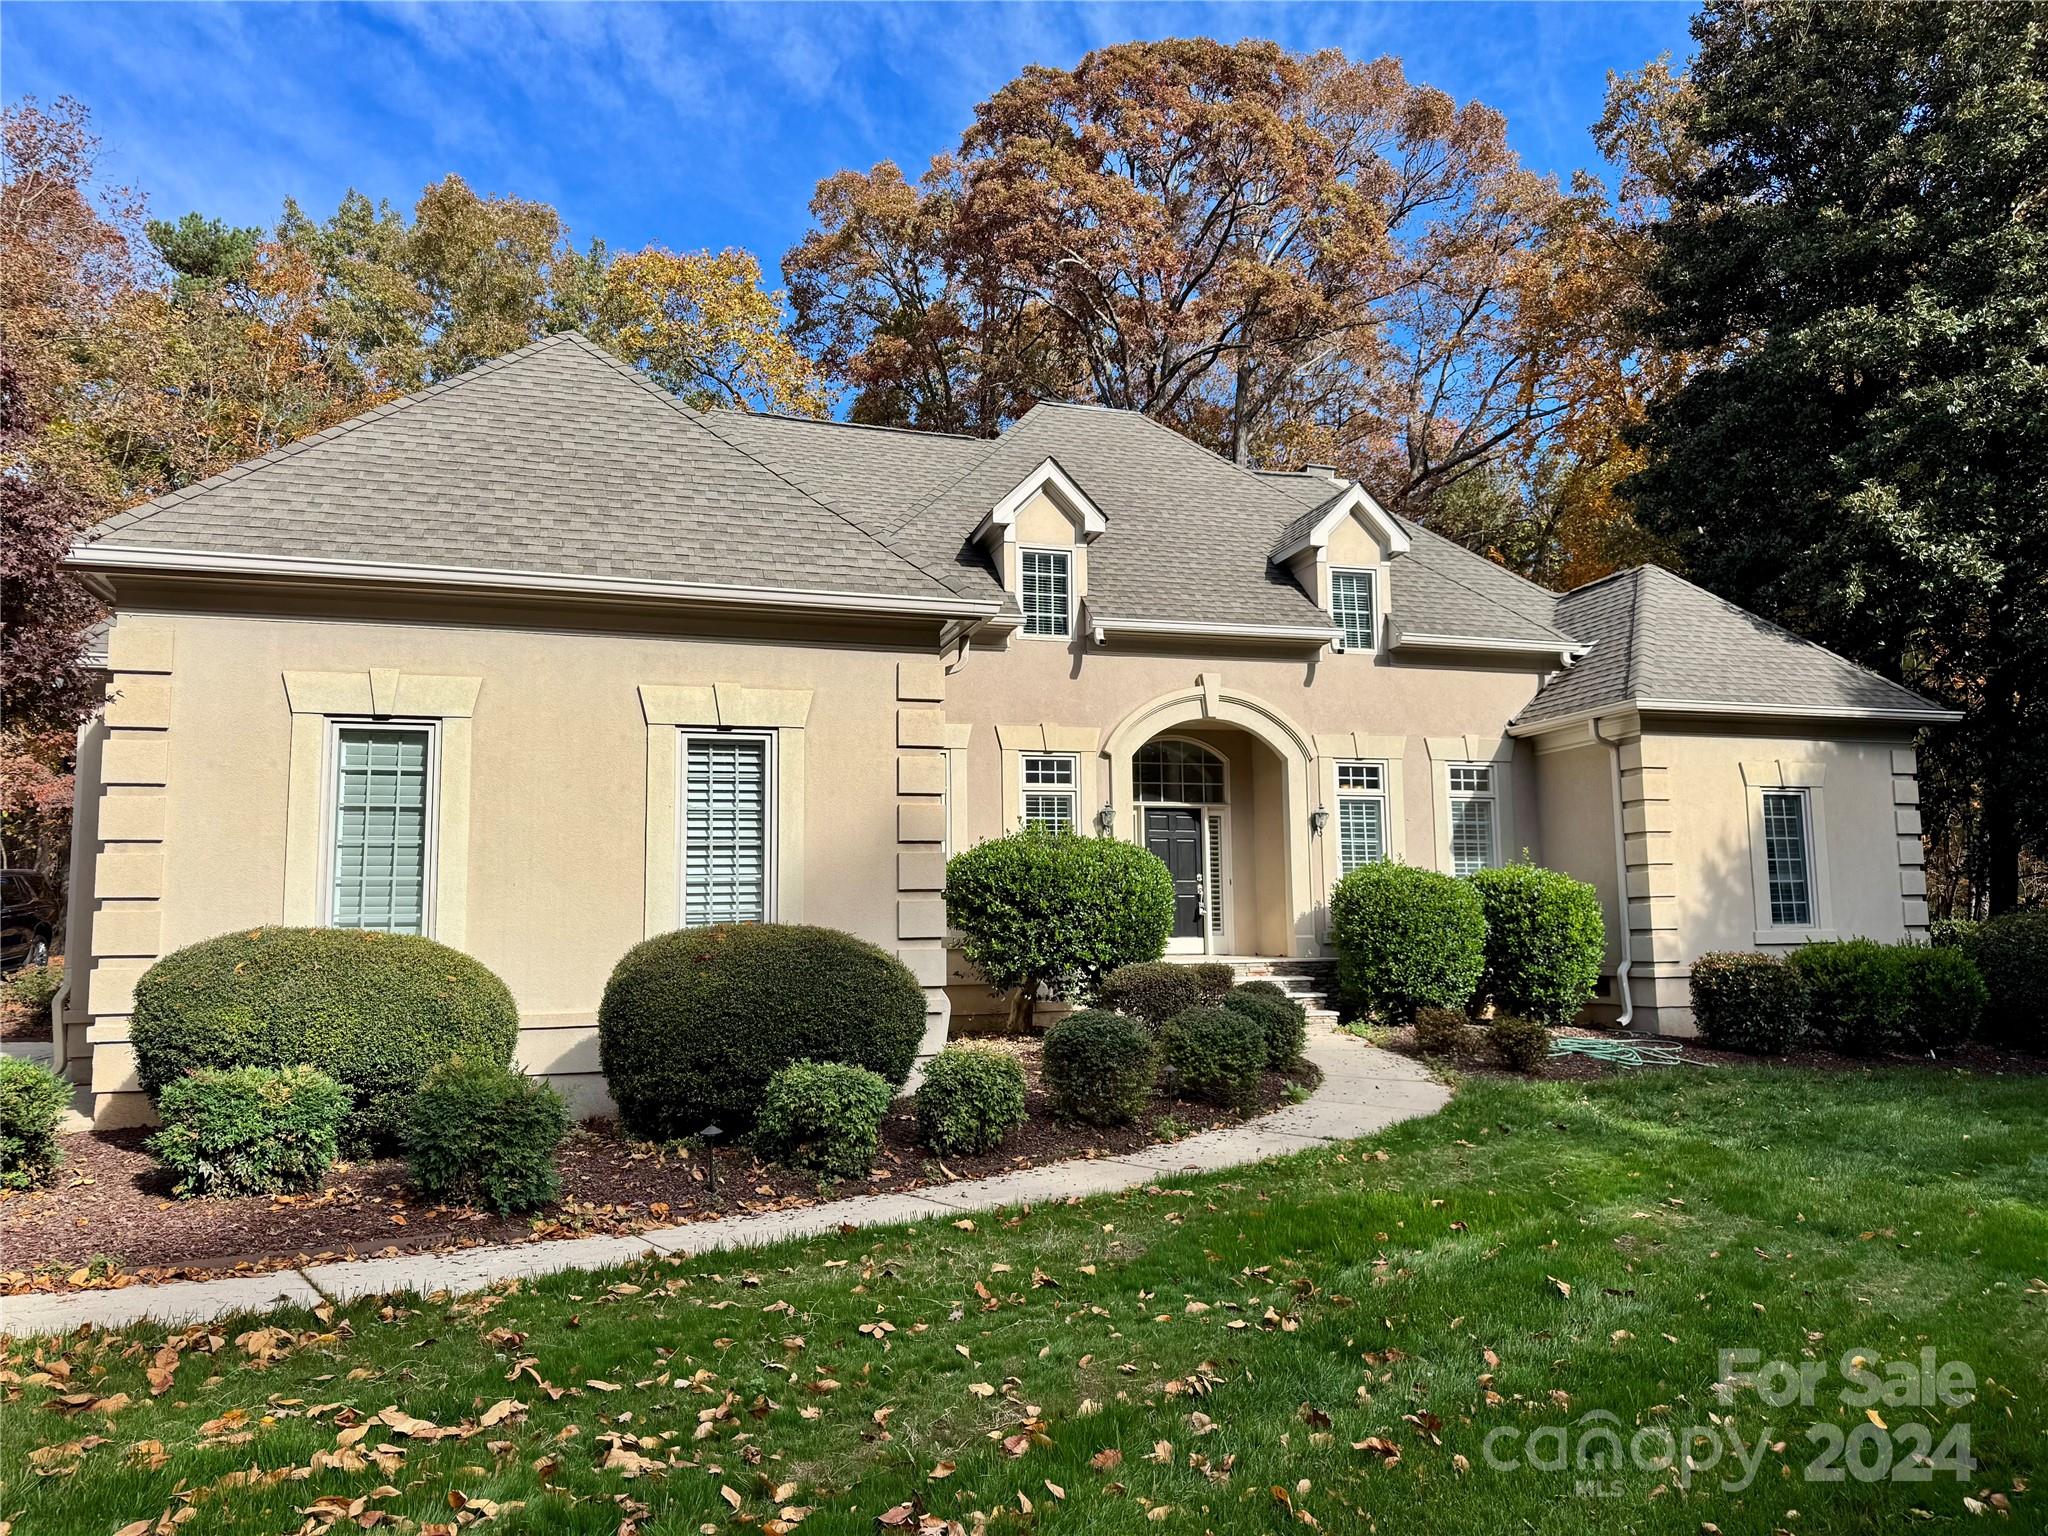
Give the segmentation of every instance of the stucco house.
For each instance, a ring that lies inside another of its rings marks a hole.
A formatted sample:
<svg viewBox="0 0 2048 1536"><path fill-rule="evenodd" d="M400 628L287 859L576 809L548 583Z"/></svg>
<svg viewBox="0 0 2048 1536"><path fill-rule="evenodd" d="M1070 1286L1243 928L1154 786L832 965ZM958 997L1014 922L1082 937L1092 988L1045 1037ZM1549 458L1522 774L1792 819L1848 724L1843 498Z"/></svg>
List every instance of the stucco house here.
<svg viewBox="0 0 2048 1536"><path fill-rule="evenodd" d="M1136 414L1043 404L992 441L686 408L577 335L558 336L104 523L73 557L114 606L107 712L82 738L69 991L58 1052L108 1125L147 1117L126 1038L133 983L156 957L208 935L257 924L341 924L423 932L475 955L509 982L525 1019L520 1060L599 1109L594 1010L615 960L641 937L706 920L793 919L844 928L896 951L925 986L934 1049L973 978L949 970L942 889L947 852L1033 820L1140 840L1168 861L1180 891L1175 954L1318 958L1331 885L1359 861L1389 858L1456 872L1529 854L1600 889L1611 935L1596 1016L1684 1034L1688 962L1709 948L1785 948L1817 935L1917 935L1925 925L1913 739L1942 709L1651 566L1557 596L1381 508L1361 487L1321 471L1248 472Z"/></svg>

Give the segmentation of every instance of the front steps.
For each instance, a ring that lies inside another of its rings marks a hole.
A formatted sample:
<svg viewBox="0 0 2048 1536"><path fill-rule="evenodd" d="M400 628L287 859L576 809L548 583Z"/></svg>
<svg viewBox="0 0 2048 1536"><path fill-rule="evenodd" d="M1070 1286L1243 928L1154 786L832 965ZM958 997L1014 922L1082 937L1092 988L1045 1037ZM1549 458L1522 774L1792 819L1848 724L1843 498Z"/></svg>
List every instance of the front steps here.
<svg viewBox="0 0 2048 1536"><path fill-rule="evenodd" d="M1201 963L1213 959L1230 964L1239 983L1254 980L1268 980L1276 983L1307 1010L1311 1020L1334 1027L1339 1021L1339 1014L1332 1004L1335 994L1336 960L1320 958L1250 957L1221 957L1189 956L1187 963Z"/></svg>

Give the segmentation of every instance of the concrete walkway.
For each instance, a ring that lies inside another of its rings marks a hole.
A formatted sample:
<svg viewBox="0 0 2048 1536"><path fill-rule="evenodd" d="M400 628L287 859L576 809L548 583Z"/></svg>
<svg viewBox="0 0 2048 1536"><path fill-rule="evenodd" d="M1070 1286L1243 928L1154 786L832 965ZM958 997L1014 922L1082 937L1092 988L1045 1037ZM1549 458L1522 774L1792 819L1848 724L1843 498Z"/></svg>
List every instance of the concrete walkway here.
<svg viewBox="0 0 2048 1536"><path fill-rule="evenodd" d="M690 1256L837 1231L843 1225L870 1227L957 1218L964 1213L1120 1191L1186 1175L1221 1170L1371 1134L1396 1122L1438 1111L1451 1096L1420 1064L1312 1021L1305 1055L1324 1075L1310 1099L1253 1121L1112 1157L1069 1161L982 1179L747 1216L654 1229L627 1236L536 1242L311 1265L262 1274L121 1289L0 1298L0 1332L17 1337L65 1331L87 1324L114 1329L148 1318L163 1323L193 1322L284 1305L308 1306L399 1292L471 1292L511 1279L616 1266L654 1255Z"/></svg>

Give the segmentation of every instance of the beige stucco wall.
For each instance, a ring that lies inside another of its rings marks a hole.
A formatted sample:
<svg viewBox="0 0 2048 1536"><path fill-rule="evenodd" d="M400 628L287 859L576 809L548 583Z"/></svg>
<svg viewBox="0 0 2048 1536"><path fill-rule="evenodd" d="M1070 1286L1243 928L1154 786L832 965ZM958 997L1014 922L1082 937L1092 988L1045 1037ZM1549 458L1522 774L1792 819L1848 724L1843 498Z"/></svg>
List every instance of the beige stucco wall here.
<svg viewBox="0 0 2048 1536"><path fill-rule="evenodd" d="M1537 816L1542 832L1545 863L1596 887L1604 916L1605 944L1602 967L1606 995L1596 999L1591 1008L1593 1017L1609 1021L1618 1010L1619 998L1612 982L1623 954L1627 934L1626 917L1619 900L1616 840L1616 785L1611 749L1586 740L1567 749L1537 751L1533 759Z"/></svg>

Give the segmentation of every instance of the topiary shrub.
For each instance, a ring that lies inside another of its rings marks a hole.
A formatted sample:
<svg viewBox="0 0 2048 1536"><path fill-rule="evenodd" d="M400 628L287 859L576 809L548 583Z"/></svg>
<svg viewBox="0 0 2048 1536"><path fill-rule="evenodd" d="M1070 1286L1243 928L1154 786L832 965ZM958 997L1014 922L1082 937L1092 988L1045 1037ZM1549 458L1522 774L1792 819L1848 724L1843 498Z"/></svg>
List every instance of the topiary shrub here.
<svg viewBox="0 0 2048 1536"><path fill-rule="evenodd" d="M1953 1049L1969 1042L1981 1029L1988 996L1987 988L1974 963L1960 949L1904 945L1895 947L1907 994L1901 1024L1901 1035L1906 1045L1919 1050Z"/></svg>
<svg viewBox="0 0 2048 1536"><path fill-rule="evenodd" d="M983 1046L951 1045L927 1062L916 1098L916 1111L920 1140L941 1155L970 1155L992 1151L1026 1119L1026 1082L1020 1062L1002 1050Z"/></svg>
<svg viewBox="0 0 2048 1536"><path fill-rule="evenodd" d="M156 1104L163 1124L147 1145L177 1179L173 1192L180 1197L259 1195L314 1187L338 1155L340 1133L349 1105L349 1090L326 1072L305 1065L280 1068L199 1069L164 1086Z"/></svg>
<svg viewBox="0 0 2048 1536"><path fill-rule="evenodd" d="M1268 1047L1265 1029L1253 1018L1228 1008L1198 1006L1172 1018L1160 1031L1161 1060L1166 1084L1176 1096L1213 1102L1243 1110L1255 1107L1260 1079L1267 1062Z"/></svg>
<svg viewBox="0 0 2048 1536"><path fill-rule="evenodd" d="M1690 971L1690 999L1696 1025L1702 1038L1718 1048L1782 1055L1800 1041L1806 1030L1811 997L1803 973L1780 957L1751 952L1717 952L1700 955Z"/></svg>
<svg viewBox="0 0 2048 1536"><path fill-rule="evenodd" d="M1549 1028L1539 1020L1508 1014L1498 1014L1492 1019L1482 1033L1482 1045L1489 1059L1504 1069L1524 1073L1534 1073L1548 1060L1551 1038Z"/></svg>
<svg viewBox="0 0 2048 1536"><path fill-rule="evenodd" d="M1889 946L1866 938L1808 943L1793 951L1788 960L1806 982L1810 995L1809 1026L1818 1040L1833 1049L1852 1054L1871 1054L1895 1049L1907 1042L1911 996L1903 947Z"/></svg>
<svg viewBox="0 0 2048 1536"><path fill-rule="evenodd" d="M1290 1066L1300 1058L1305 1043L1307 1011L1290 999L1273 996L1266 991L1237 988L1226 994L1221 1001L1221 1006L1244 1015L1260 1025L1267 1042L1266 1066L1278 1070Z"/></svg>
<svg viewBox="0 0 2048 1536"><path fill-rule="evenodd" d="M1414 1039L1417 1050L1426 1055L1456 1058L1465 1054L1471 1047L1473 1031L1467 1016L1459 1011L1440 1008L1424 1008L1417 1011L1414 1021Z"/></svg>
<svg viewBox="0 0 2048 1536"><path fill-rule="evenodd" d="M790 1167L809 1169L834 1179L864 1178L871 1172L879 1143L880 1126L893 1098L891 1085L878 1074L857 1065L803 1060L774 1072L766 1087L755 1124L754 1143L760 1155Z"/></svg>
<svg viewBox="0 0 2048 1536"><path fill-rule="evenodd" d="M1153 961L1120 967L1103 978L1097 992L1097 1004L1140 1019L1155 1028L1180 1013L1203 1002L1204 990L1192 967L1164 961Z"/></svg>
<svg viewBox="0 0 2048 1536"><path fill-rule="evenodd" d="M985 842L954 856L947 866L947 922L962 933L961 953L995 990L1012 992L1012 1023L1028 1027L1040 990L1058 999L1094 992L1109 973L1126 965L1155 960L1162 954L1174 920L1173 882L1165 863L1146 850L1122 841L1029 829Z"/></svg>
<svg viewBox="0 0 2048 1536"><path fill-rule="evenodd" d="M770 1079L797 1060L854 1064L900 1086L909 1074L925 1026L924 992L904 964L880 948L837 930L803 925L747 924L687 928L645 941L627 952L610 976L597 1013L601 1068L626 1128L647 1140L692 1135L713 1121L729 1132L750 1128Z"/></svg>
<svg viewBox="0 0 2048 1536"><path fill-rule="evenodd" d="M452 1056L507 1065L520 1027L517 1006L502 980L467 955L425 938L359 930L276 927L227 934L195 944L157 961L136 984L132 1029L141 1086L159 1099L168 1085L194 1070L312 1065L350 1088L351 1106L342 1133L352 1154L396 1146L412 1094L428 1073Z"/></svg>
<svg viewBox="0 0 2048 1536"><path fill-rule="evenodd" d="M1984 1021L1986 1035L2002 1043L2036 1051L2048 1050L2048 910L2007 913L1980 923L1965 937L1963 948L1977 968L1988 992Z"/></svg>
<svg viewBox="0 0 2048 1536"><path fill-rule="evenodd" d="M1363 865L1338 881L1330 902L1330 938L1339 955L1339 988L1359 1005L1392 1023L1408 1023L1420 1007L1466 1008L1484 969L1486 926L1481 899L1472 885L1439 873L1389 862Z"/></svg>
<svg viewBox="0 0 2048 1536"><path fill-rule="evenodd" d="M1190 968L1201 991L1202 1000L1217 1003L1233 989L1236 979L1235 967L1224 962L1200 962Z"/></svg>
<svg viewBox="0 0 2048 1536"><path fill-rule="evenodd" d="M1492 998L1498 1010L1556 1025L1571 1023L1598 983L1604 949L1604 922L1596 888L1562 873L1523 863L1480 870L1465 878L1480 897L1486 926L1484 942L1485 965L1479 984L1480 995Z"/></svg>
<svg viewBox="0 0 2048 1536"><path fill-rule="evenodd" d="M55 1129L73 1097L73 1086L42 1064L13 1057L0 1057L0 1189L22 1190L38 1187L47 1182L61 1158Z"/></svg>
<svg viewBox="0 0 2048 1536"><path fill-rule="evenodd" d="M427 1077L410 1105L405 1141L412 1182L430 1198L480 1204L502 1214L529 1211L555 1202L561 1188L554 1157L570 1121L563 1097L548 1084L497 1064L456 1059L443 1064Z"/></svg>
<svg viewBox="0 0 2048 1536"><path fill-rule="evenodd" d="M1158 1067L1157 1045L1151 1032L1137 1020L1100 1009L1076 1012L1050 1026L1043 1040L1042 1077L1055 1114L1064 1119L1103 1126L1130 1123L1149 1101Z"/></svg>

